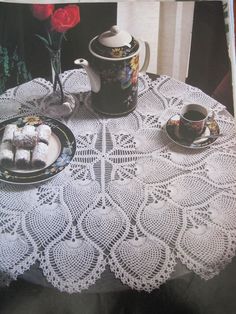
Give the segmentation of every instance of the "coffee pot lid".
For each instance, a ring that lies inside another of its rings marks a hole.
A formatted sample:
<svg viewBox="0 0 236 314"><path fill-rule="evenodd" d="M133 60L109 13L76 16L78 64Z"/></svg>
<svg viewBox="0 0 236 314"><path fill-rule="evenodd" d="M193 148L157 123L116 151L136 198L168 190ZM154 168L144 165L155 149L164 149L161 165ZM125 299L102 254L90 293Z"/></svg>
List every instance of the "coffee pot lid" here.
<svg viewBox="0 0 236 314"><path fill-rule="evenodd" d="M117 25L113 25L109 30L104 32L98 36L95 37L90 43L90 52L98 57L105 58L121 58L129 57L137 51L139 47L138 41L133 38L127 31L121 30Z"/></svg>
<svg viewBox="0 0 236 314"><path fill-rule="evenodd" d="M98 36L98 40L103 46L110 47L120 47L128 45L130 45L131 41L132 41L132 37L129 33L125 31L120 29L117 25L114 25L107 31Z"/></svg>

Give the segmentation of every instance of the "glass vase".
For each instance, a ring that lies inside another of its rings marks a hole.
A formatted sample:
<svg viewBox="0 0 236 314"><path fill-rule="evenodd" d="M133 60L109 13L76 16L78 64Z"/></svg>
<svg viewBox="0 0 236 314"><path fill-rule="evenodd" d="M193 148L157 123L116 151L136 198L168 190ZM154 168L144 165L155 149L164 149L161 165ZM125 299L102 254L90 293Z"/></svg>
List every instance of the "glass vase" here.
<svg viewBox="0 0 236 314"><path fill-rule="evenodd" d="M53 85L53 92L46 96L43 102L42 108L44 113L52 117L69 117L75 109L75 103L76 105L75 99L72 94L69 93L64 90L63 87L60 76L61 72L61 51L59 48L58 50L50 51L51 76L51 81Z"/></svg>
<svg viewBox="0 0 236 314"><path fill-rule="evenodd" d="M60 82L59 74L60 75L61 73L61 49L59 49L50 52L50 56L51 74L51 80L53 85L53 89L55 92L57 81L58 78Z"/></svg>

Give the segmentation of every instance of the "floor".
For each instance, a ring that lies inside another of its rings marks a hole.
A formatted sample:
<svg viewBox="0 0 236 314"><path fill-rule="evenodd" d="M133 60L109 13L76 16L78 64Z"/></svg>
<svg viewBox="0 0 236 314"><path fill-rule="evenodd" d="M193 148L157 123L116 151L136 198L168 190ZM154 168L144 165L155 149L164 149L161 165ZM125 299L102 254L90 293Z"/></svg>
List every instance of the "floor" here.
<svg viewBox="0 0 236 314"><path fill-rule="evenodd" d="M203 280L192 273L186 275L178 279L170 280L167 283L151 293L143 293L130 290L120 292L102 293L92 293L72 294L62 293L55 289L46 288L28 283L22 280L18 280L12 283L9 287L0 289L0 314L104 314L188 314L236 314L236 258L234 258L230 264L216 277L208 281Z"/></svg>

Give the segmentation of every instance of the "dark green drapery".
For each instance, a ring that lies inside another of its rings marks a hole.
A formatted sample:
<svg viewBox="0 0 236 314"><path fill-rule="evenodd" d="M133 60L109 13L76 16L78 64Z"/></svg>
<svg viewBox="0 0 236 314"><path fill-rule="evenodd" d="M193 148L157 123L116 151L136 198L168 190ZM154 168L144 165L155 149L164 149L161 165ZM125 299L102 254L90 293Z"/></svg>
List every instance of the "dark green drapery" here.
<svg viewBox="0 0 236 314"><path fill-rule="evenodd" d="M13 7L8 4L0 3L0 94L6 89L14 85L16 85L31 79L31 75L27 68L25 61L24 55L24 51L23 14L22 7L19 5L14 5Z"/></svg>

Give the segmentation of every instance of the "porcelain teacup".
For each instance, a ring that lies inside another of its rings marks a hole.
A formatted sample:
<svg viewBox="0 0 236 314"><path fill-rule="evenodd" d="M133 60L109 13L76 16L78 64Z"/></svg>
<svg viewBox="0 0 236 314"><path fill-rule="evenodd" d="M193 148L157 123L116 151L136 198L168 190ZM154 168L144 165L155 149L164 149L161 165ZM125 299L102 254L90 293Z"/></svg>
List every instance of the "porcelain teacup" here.
<svg viewBox="0 0 236 314"><path fill-rule="evenodd" d="M206 128L207 124L210 120L214 119L214 114L212 110L198 104L185 104L180 112L180 117L179 132L181 136L188 140L193 140L197 137L200 137L204 132Z"/></svg>

